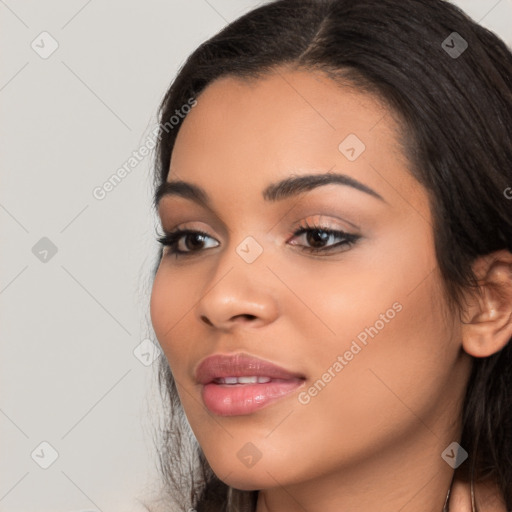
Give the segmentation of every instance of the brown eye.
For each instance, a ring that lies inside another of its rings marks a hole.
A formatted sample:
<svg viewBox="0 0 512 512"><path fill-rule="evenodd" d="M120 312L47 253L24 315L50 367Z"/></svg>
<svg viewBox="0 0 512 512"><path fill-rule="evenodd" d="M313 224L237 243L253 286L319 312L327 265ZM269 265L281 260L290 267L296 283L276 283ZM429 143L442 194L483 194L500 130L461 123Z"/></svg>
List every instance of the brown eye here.
<svg viewBox="0 0 512 512"><path fill-rule="evenodd" d="M293 235L294 239L303 235L307 235L302 239L305 240L305 245L294 242L292 242L292 245L299 245L304 250L313 253L318 253L330 251L339 248L349 248L357 242L362 236L349 233L339 230L333 230L326 227L318 226L311 226L307 225L299 228ZM329 240L339 239L339 243L328 244Z"/></svg>
<svg viewBox="0 0 512 512"><path fill-rule="evenodd" d="M325 243L327 243L331 235L328 232L320 230L310 230L307 234L306 239L308 243L312 246L316 248L323 247Z"/></svg>
<svg viewBox="0 0 512 512"><path fill-rule="evenodd" d="M205 236L200 233L189 233L191 234L186 234L182 237L185 242L185 247L193 251L196 250L201 249L203 244L204 244L204 240Z"/></svg>
<svg viewBox="0 0 512 512"><path fill-rule="evenodd" d="M169 233L168 233L156 240L164 246L170 246L169 253L179 255L186 255L200 252L204 247L205 239L215 240L203 231L191 230L184 230L178 229ZM180 241L184 238L185 242L179 249Z"/></svg>

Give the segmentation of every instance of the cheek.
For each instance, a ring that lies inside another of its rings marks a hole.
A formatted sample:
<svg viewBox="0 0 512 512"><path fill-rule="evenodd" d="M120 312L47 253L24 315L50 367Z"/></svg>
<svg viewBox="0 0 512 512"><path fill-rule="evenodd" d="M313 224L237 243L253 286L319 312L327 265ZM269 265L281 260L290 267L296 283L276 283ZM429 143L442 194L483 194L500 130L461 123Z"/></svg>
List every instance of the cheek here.
<svg viewBox="0 0 512 512"><path fill-rule="evenodd" d="M322 443L318 438L341 439L340 449L327 456L334 465L336 460L374 453L379 447L388 446L402 436L411 435L422 427L420 419L432 427L438 419L438 407L445 400L451 381L451 371L457 358L458 349L451 327L445 323L442 297L435 272L413 293L389 289L378 311L365 307L354 313L346 323L359 324L358 330L347 326L347 336L340 336L338 341L325 344L311 360L323 362L317 368L310 386L302 396L303 412L299 412L304 430L315 434L306 443L317 444L316 449L321 449ZM399 298L400 307L393 308L393 314L386 314L386 306ZM377 312L383 313L385 318L379 322ZM338 329L344 328L339 321ZM290 431L286 435L295 435ZM371 309L371 316L366 312Z"/></svg>
<svg viewBox="0 0 512 512"><path fill-rule="evenodd" d="M170 291L169 287L165 285L166 281L161 266L160 266L153 282L150 301L150 312L151 322L157 338L163 349L164 348L165 332L172 327L172 322L169 317L173 317L174 306L173 295Z"/></svg>
<svg viewBox="0 0 512 512"><path fill-rule="evenodd" d="M342 254L335 260L320 261L306 258L293 258L278 267L276 261L272 268L284 283L290 284L291 294L284 288L279 298L283 317L289 320L297 340L293 347L304 352L317 373L324 371L341 355L350 350L355 340L363 349L371 345L383 346L385 339L395 339L399 350L405 355L404 347L409 347L418 336L423 337L439 327L442 314L440 292L432 283L436 260L428 224L425 230L421 225L392 226L377 237L369 237L353 249ZM433 336L433 343L441 338ZM362 350L356 357L361 360Z"/></svg>
<svg viewBox="0 0 512 512"><path fill-rule="evenodd" d="M169 362L179 357L181 351L189 344L181 343L173 343L183 334L182 327L187 321L187 315L192 314L191 308L194 303L193 288L190 284L190 277L184 276L182 272L171 272L163 260L154 279L150 302L150 317L157 338ZM185 278L188 286L182 285Z"/></svg>

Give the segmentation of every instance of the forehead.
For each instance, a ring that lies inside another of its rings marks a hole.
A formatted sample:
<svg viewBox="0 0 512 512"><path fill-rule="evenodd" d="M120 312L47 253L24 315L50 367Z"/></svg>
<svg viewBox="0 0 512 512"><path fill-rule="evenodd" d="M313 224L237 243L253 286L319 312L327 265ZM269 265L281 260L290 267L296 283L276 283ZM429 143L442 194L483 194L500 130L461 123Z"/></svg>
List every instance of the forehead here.
<svg viewBox="0 0 512 512"><path fill-rule="evenodd" d="M174 178L199 183L214 196L231 192L239 194L249 186L256 194L268 183L286 177L292 172L298 173L315 169L324 172L333 169L368 183L378 184L381 172L387 175L386 179L394 179L389 173L402 174L407 165L397 142L398 126L391 113L377 98L352 87L338 84L320 72L297 70L287 70L282 68L257 79L246 80L229 76L223 77L213 82L199 95L197 104L187 116L179 131L173 151L168 181ZM355 145L357 159L348 158L346 150ZM401 176L402 185L406 185L407 178Z"/></svg>

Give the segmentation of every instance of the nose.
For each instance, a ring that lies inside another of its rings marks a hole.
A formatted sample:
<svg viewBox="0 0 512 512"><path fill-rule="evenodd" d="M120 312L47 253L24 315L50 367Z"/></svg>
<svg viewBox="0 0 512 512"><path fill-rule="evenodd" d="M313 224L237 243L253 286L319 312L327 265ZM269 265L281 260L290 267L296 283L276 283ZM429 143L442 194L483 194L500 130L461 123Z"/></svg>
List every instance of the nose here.
<svg viewBox="0 0 512 512"><path fill-rule="evenodd" d="M236 327L260 327L275 321L279 313L277 299L277 279L262 261L246 263L235 252L234 256L226 257L224 261L218 265L201 298L197 304L196 311L199 321L212 328L228 331Z"/></svg>

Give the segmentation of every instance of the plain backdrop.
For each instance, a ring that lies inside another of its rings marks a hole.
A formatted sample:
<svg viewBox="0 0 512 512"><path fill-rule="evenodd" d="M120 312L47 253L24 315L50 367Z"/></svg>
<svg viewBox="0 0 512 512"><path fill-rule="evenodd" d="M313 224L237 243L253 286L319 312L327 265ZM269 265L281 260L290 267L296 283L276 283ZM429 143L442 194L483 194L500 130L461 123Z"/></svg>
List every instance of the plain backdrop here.
<svg viewBox="0 0 512 512"><path fill-rule="evenodd" d="M151 435L159 407L153 357L158 356L149 322L150 277L157 249L155 238L156 221L151 208L152 153L128 165L135 151L147 143L156 124L156 109L169 84L189 53L228 23L262 2L243 0L152 0L127 2L120 0L0 0L0 39L2 59L0 69L0 159L1 165L0 212L1 240L0 295L1 356L0 363L0 512L134 512L146 510L140 504L158 488L157 458ZM461 0L457 3L475 19L512 44L512 0ZM114 188L102 186L123 165L130 170Z"/></svg>

